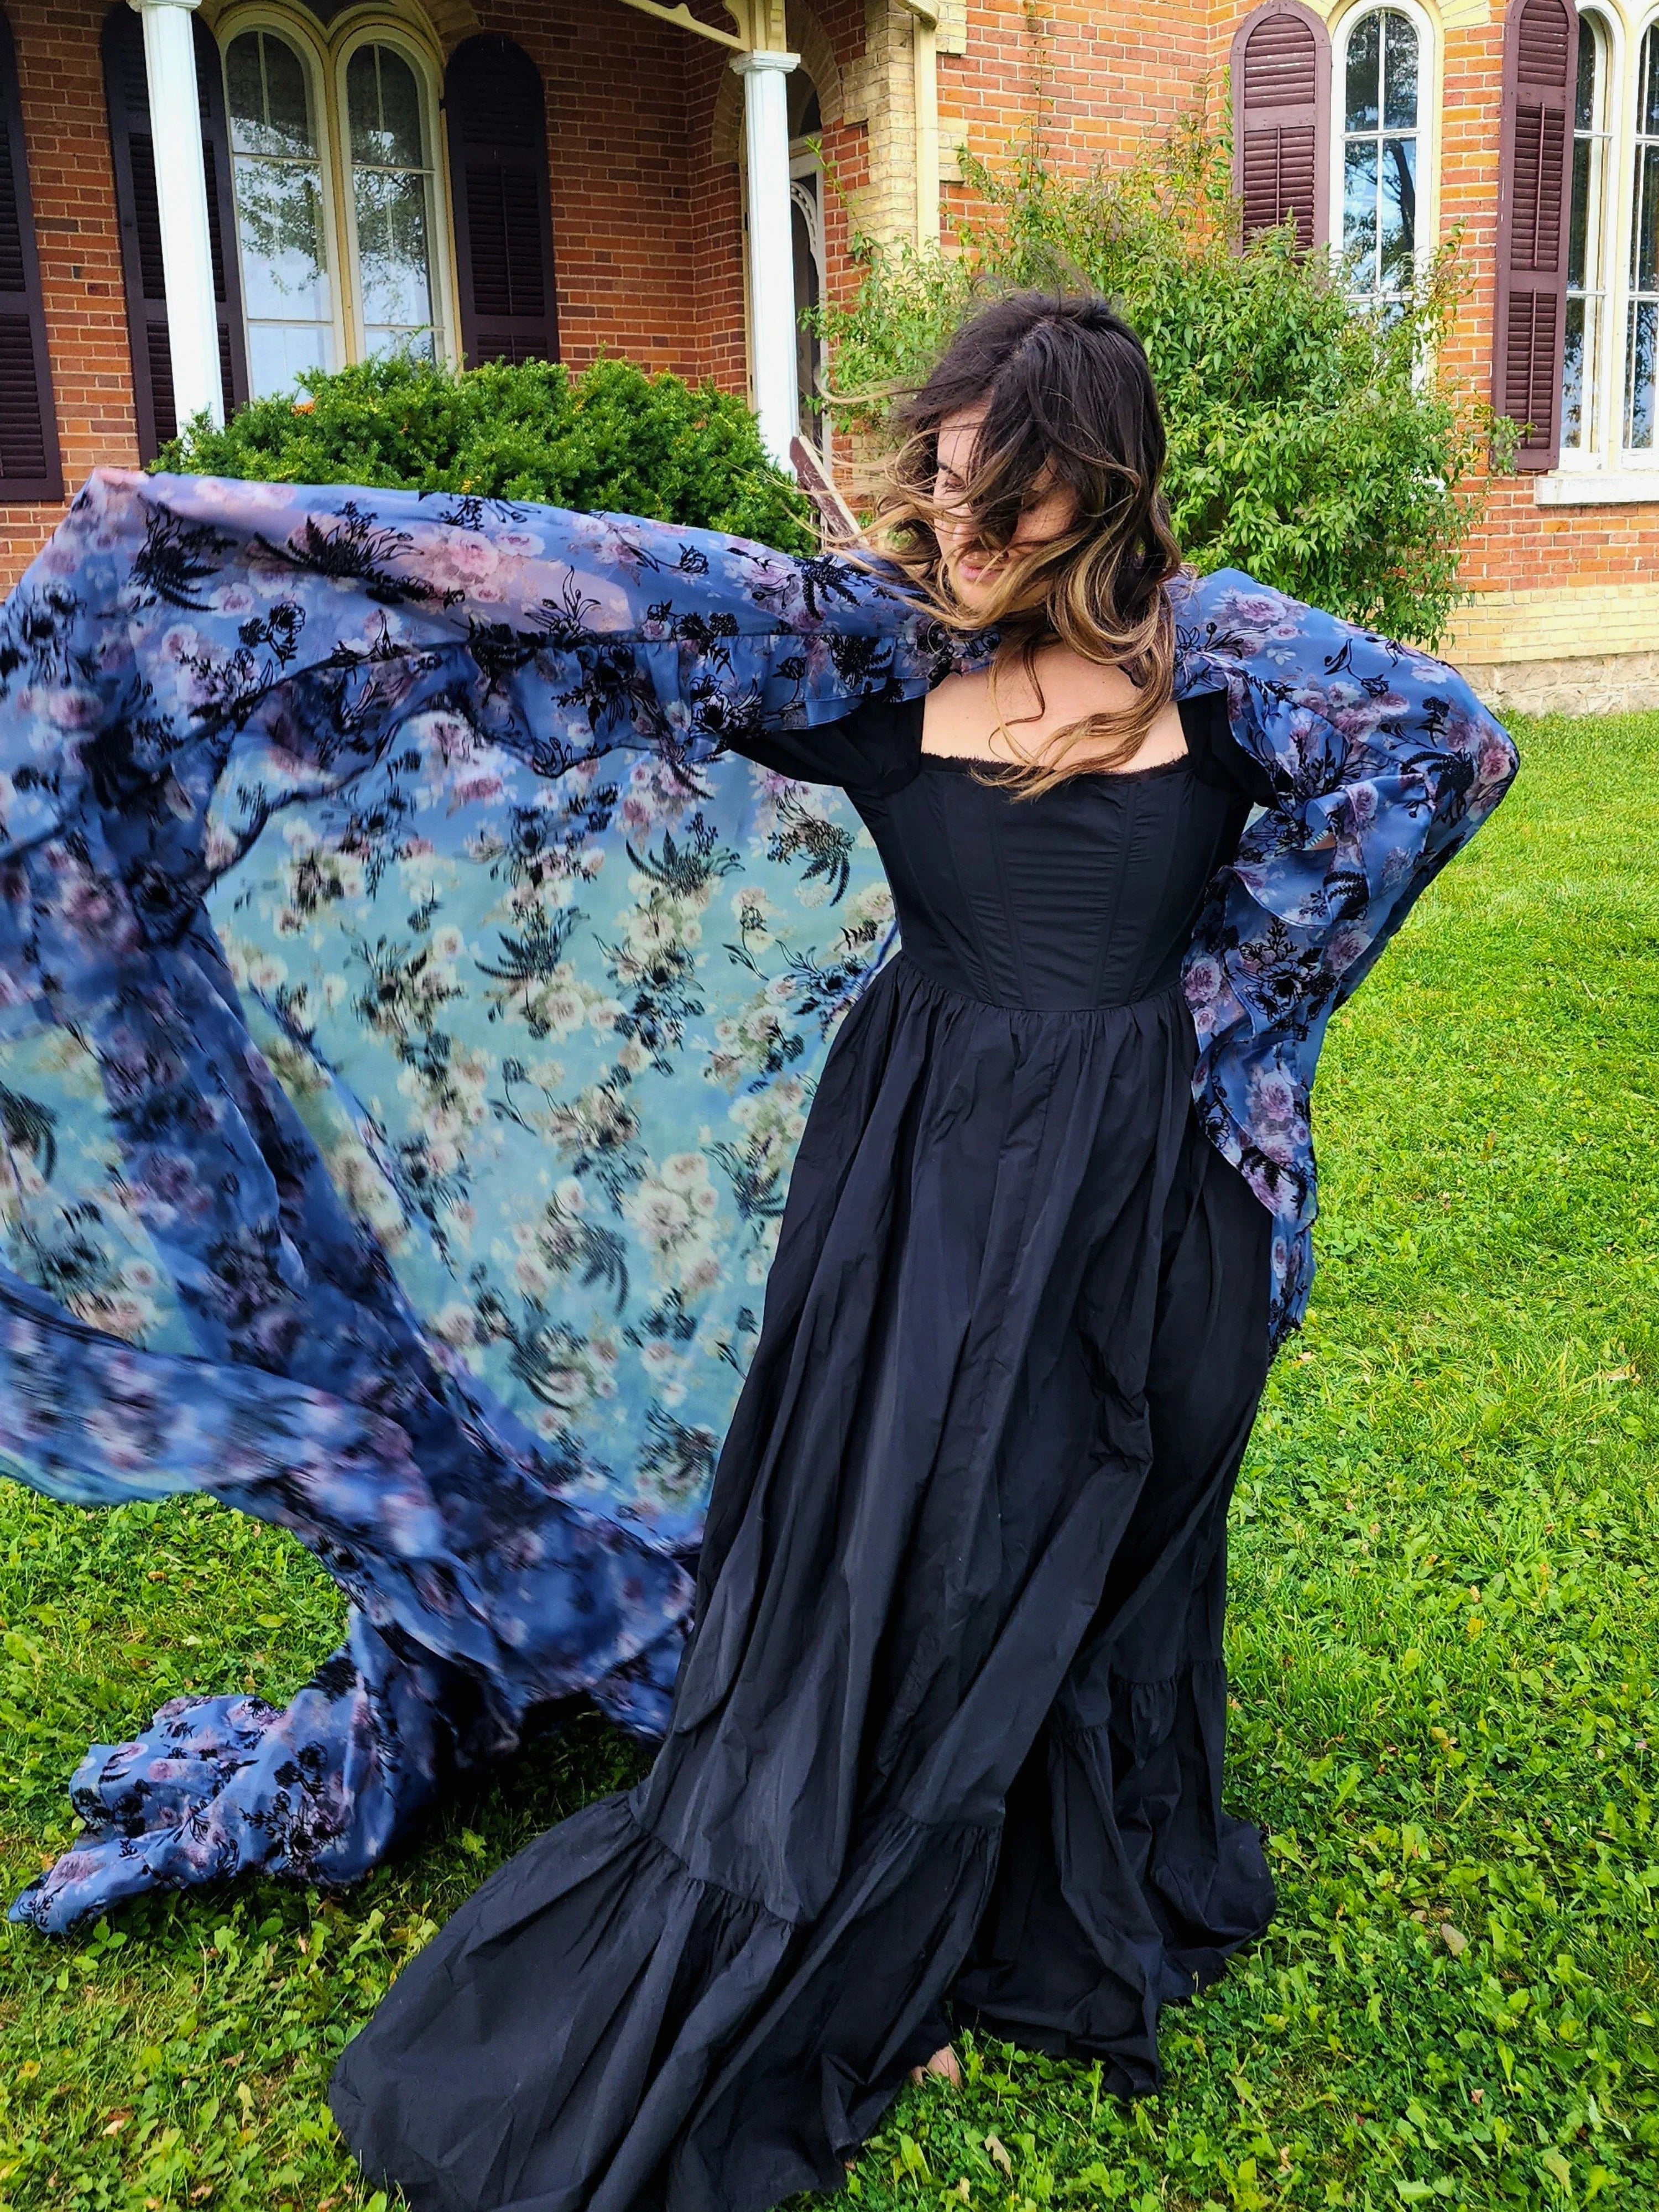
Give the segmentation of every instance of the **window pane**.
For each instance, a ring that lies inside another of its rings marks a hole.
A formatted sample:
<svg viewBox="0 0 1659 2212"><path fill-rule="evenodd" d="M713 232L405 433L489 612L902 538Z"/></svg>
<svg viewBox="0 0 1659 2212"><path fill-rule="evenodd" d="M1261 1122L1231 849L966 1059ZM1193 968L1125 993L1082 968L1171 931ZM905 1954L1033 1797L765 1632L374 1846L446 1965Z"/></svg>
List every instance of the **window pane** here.
<svg viewBox="0 0 1659 2212"><path fill-rule="evenodd" d="M1413 139L1387 139L1382 145L1380 203L1380 261L1382 289L1393 292L1407 289L1413 281L1413 259L1415 244L1415 188L1416 140Z"/></svg>
<svg viewBox="0 0 1659 2212"><path fill-rule="evenodd" d="M1596 122L1597 81L1601 33L1593 17L1581 15L1575 114L1575 127L1582 131L1592 129Z"/></svg>
<svg viewBox="0 0 1659 2212"><path fill-rule="evenodd" d="M424 163L419 88L413 68L395 49L374 44L361 47L350 57L347 75L347 100L353 163L417 169Z"/></svg>
<svg viewBox="0 0 1659 2212"><path fill-rule="evenodd" d="M1632 289L1638 293L1659 291L1659 143L1639 147L1637 158L1636 205L1632 245Z"/></svg>
<svg viewBox="0 0 1659 2212"><path fill-rule="evenodd" d="M1584 402L1588 357L1593 351L1588 302L1582 297L1567 299L1565 306L1561 430L1562 447L1576 449L1586 441L1587 431Z"/></svg>
<svg viewBox="0 0 1659 2212"><path fill-rule="evenodd" d="M1632 301L1630 313L1628 363L1626 382L1626 446L1633 450L1651 450L1656 445L1656 372L1659 361L1659 301Z"/></svg>
<svg viewBox="0 0 1659 2212"><path fill-rule="evenodd" d="M239 159L235 165L237 218L242 255L246 310L250 318L268 317L326 320L331 312L324 238L320 180L316 169L295 163L266 163Z"/></svg>
<svg viewBox="0 0 1659 2212"><path fill-rule="evenodd" d="M232 137L234 188L252 396L264 397L289 390L300 369L333 366L332 307L316 126L307 72L299 52L275 33L255 30L234 39L226 54L226 78Z"/></svg>
<svg viewBox="0 0 1659 2212"><path fill-rule="evenodd" d="M1575 108L1575 134L1567 244L1567 292L1563 362L1561 445L1564 450L1587 451L1597 441L1603 404L1597 389L1603 325L1607 135L1605 131L1607 41L1605 27L1592 13L1581 14Z"/></svg>
<svg viewBox="0 0 1659 2212"><path fill-rule="evenodd" d="M266 32L249 32L233 40L226 57L227 88L233 149L237 152L277 157L313 157L317 150L305 69L299 54L279 36Z"/></svg>
<svg viewBox="0 0 1659 2212"><path fill-rule="evenodd" d="M1638 70L1638 143L1635 155L1630 275L1632 293L1627 324L1625 386L1625 439L1627 448L1650 453L1659 444L1659 396L1655 393L1659 349L1659 26L1651 26L1644 39Z"/></svg>
<svg viewBox="0 0 1659 2212"><path fill-rule="evenodd" d="M367 326L406 328L427 325L432 318L428 271L426 181L421 175L383 171L359 171L356 179L357 231L363 318Z"/></svg>
<svg viewBox="0 0 1659 2212"><path fill-rule="evenodd" d="M1567 285L1570 291L1581 291L1586 288L1594 147L1589 138L1582 136L1575 140L1569 229Z"/></svg>
<svg viewBox="0 0 1659 2212"><path fill-rule="evenodd" d="M1374 129L1378 125L1380 109L1381 42L1382 13L1375 11L1363 18L1350 34L1346 50L1346 128L1351 131Z"/></svg>
<svg viewBox="0 0 1659 2212"><path fill-rule="evenodd" d="M301 373L309 370L326 370L331 365L331 334L325 325L250 321L247 334L249 368L252 394L256 398L277 395L291 390Z"/></svg>
<svg viewBox="0 0 1659 2212"><path fill-rule="evenodd" d="M421 82L409 60L390 46L368 45L353 52L347 67L346 91L363 335L371 353L394 348L432 357L434 302L431 269L432 180L426 166Z"/></svg>
<svg viewBox="0 0 1659 2212"><path fill-rule="evenodd" d="M1377 144L1373 139L1352 142L1346 149L1343 219L1343 246L1345 253L1356 258L1355 276L1363 289L1375 285L1377 222Z"/></svg>
<svg viewBox="0 0 1659 2212"><path fill-rule="evenodd" d="M1406 15L1390 10L1384 17L1384 84L1383 123L1389 129L1415 130L1419 118L1419 43L1416 27Z"/></svg>

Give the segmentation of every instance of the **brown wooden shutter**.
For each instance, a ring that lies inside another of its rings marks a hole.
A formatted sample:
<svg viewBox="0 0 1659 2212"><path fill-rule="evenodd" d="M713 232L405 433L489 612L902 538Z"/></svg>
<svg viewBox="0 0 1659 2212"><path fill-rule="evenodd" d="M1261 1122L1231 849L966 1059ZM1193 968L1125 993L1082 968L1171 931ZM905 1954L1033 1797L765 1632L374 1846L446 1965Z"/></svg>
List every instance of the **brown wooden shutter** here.
<svg viewBox="0 0 1659 2212"><path fill-rule="evenodd" d="M502 35L480 35L461 44L448 64L445 95L464 359L469 368L490 361L557 360L558 346L544 94L541 76L524 50Z"/></svg>
<svg viewBox="0 0 1659 2212"><path fill-rule="evenodd" d="M159 210L140 18L121 0L105 18L101 47L113 161L141 458L149 462L177 431L171 366ZM249 397L222 68L217 46L198 17L193 21L211 253L219 330L222 380L227 412L234 413Z"/></svg>
<svg viewBox="0 0 1659 2212"><path fill-rule="evenodd" d="M1559 457L1567 252L1567 213L1571 201L1578 22L1571 0L1510 0L1504 46L1494 331L1494 405L1500 413L1527 427L1516 455L1516 467L1528 471L1554 468Z"/></svg>
<svg viewBox="0 0 1659 2212"><path fill-rule="evenodd" d="M0 14L0 502L45 501L60 499L63 487L14 44L8 21Z"/></svg>
<svg viewBox="0 0 1659 2212"><path fill-rule="evenodd" d="M1243 21L1233 38L1231 57L1234 146L1234 186L1243 209L1245 239L1294 219L1299 244L1304 251L1326 241L1328 233L1331 64L1329 37L1323 22L1298 0L1267 0Z"/></svg>

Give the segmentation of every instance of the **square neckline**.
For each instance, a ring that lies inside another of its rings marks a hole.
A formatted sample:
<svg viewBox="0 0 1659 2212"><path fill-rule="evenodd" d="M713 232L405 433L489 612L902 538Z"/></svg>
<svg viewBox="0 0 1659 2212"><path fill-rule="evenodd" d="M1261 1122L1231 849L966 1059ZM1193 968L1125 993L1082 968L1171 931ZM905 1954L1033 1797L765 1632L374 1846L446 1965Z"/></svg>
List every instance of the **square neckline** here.
<svg viewBox="0 0 1659 2212"><path fill-rule="evenodd" d="M1091 768L1072 770L1064 781L1138 782L1193 769L1194 729L1188 717L1188 708L1193 708L1195 717L1206 712L1206 702L1227 697L1223 690L1193 694L1175 702L1182 725L1185 749L1179 754L1142 768ZM923 738L927 694L917 699L917 750L920 764L947 769L1005 769L1018 765L988 756L963 755L927 750Z"/></svg>
<svg viewBox="0 0 1659 2212"><path fill-rule="evenodd" d="M1096 768L1070 771L1066 781L1089 781L1122 782L1138 782L1191 769L1193 756L1190 748L1178 755L1140 769L1115 769ZM947 769L1000 769L1017 766L1016 763L999 761L985 756L965 756L933 752L921 749L919 757L923 766Z"/></svg>

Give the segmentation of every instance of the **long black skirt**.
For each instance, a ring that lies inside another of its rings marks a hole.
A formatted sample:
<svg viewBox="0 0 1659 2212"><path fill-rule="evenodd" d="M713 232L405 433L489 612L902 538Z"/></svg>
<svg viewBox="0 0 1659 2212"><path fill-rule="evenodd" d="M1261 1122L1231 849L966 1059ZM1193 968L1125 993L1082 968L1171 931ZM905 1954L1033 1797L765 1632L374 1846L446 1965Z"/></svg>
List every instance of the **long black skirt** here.
<svg viewBox="0 0 1659 2212"><path fill-rule="evenodd" d="M1267 1364L1268 1217L1193 1123L1188 1086L1195 1046L1179 991L1099 1012L1034 1013L988 1006L940 988L901 957L857 1007L826 1068L792 1182L759 1346L716 1472L694 1622L663 1751L635 1790L589 1804L501 1869L404 1972L335 2074L332 2108L366 2167L428 2212L760 2212L799 2188L833 2188L905 2078L965 2018L1025 2046L1102 2060L1106 2085L1127 2096L1157 2086L1159 2008L1192 1996L1270 1921L1274 1895L1257 1827L1224 1811L1225 1514Z"/></svg>

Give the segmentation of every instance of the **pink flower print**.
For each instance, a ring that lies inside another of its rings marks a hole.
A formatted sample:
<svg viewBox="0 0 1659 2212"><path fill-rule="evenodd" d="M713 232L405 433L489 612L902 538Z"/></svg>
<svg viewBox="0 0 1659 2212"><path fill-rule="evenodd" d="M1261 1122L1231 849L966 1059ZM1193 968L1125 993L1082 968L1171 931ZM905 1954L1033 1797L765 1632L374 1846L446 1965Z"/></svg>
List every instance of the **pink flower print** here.
<svg viewBox="0 0 1659 2212"><path fill-rule="evenodd" d="M1376 785L1369 781L1348 785L1345 793L1350 832L1361 832L1376 820L1379 811L1379 800Z"/></svg>
<svg viewBox="0 0 1659 2212"><path fill-rule="evenodd" d="M501 565L501 557L492 540L482 535L457 530L447 531L425 550L422 568L427 580L440 590L459 589L472 596L480 596L482 588L495 580Z"/></svg>
<svg viewBox="0 0 1659 2212"><path fill-rule="evenodd" d="M1183 974L1183 987L1188 1004L1195 1015L1212 1004L1224 988L1224 973L1220 960L1213 955L1200 955L1189 958Z"/></svg>
<svg viewBox="0 0 1659 2212"><path fill-rule="evenodd" d="M505 784L500 774L485 770L456 779L451 787L451 812L469 805L496 804L505 793Z"/></svg>
<svg viewBox="0 0 1659 2212"><path fill-rule="evenodd" d="M1255 1146L1267 1158L1281 1165L1291 1165L1309 1134L1299 1085L1287 1071L1277 1068L1253 1071L1247 1085L1247 1110L1251 1137Z"/></svg>
<svg viewBox="0 0 1659 2212"><path fill-rule="evenodd" d="M87 945L107 952L117 951L131 933L129 928L117 929L121 915L113 892L91 876L77 875L61 884L57 911L64 926Z"/></svg>
<svg viewBox="0 0 1659 2212"><path fill-rule="evenodd" d="M1334 974L1340 975L1366 952L1371 941L1371 933L1358 924L1350 924L1338 929L1330 940L1327 951L1328 963Z"/></svg>
<svg viewBox="0 0 1659 2212"><path fill-rule="evenodd" d="M1479 782L1484 792L1496 793L1506 786L1515 771L1516 755L1512 743L1498 730L1484 731L1477 748L1476 769Z"/></svg>
<svg viewBox="0 0 1659 2212"><path fill-rule="evenodd" d="M46 695L46 711L48 718L56 727L66 731L82 731L97 726L102 710L102 702L96 694L77 690L57 690Z"/></svg>

